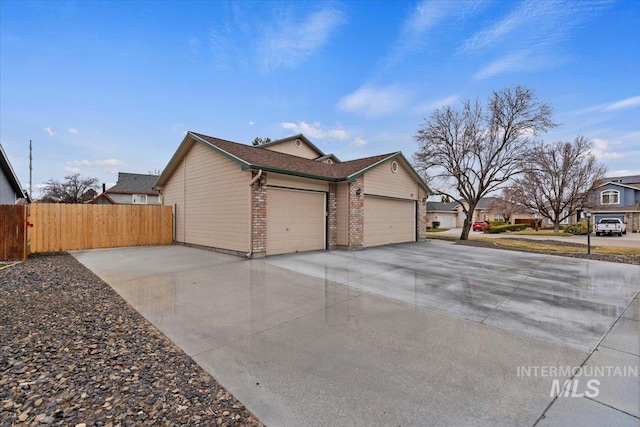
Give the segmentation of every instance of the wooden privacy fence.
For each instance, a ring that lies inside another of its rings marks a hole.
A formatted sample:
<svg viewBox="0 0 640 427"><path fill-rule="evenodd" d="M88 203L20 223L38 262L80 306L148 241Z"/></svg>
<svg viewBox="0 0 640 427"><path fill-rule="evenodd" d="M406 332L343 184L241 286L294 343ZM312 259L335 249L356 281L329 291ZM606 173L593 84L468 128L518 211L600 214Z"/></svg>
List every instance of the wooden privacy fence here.
<svg viewBox="0 0 640 427"><path fill-rule="evenodd" d="M0 205L0 261L20 261L26 259L28 254L27 249L27 233L26 229L27 221L27 206Z"/></svg>
<svg viewBox="0 0 640 427"><path fill-rule="evenodd" d="M172 208L168 206L123 205L75 204L45 204L37 203L30 205L29 222L33 224L29 229L30 253L66 251L72 250L171 244L173 240L173 227Z"/></svg>

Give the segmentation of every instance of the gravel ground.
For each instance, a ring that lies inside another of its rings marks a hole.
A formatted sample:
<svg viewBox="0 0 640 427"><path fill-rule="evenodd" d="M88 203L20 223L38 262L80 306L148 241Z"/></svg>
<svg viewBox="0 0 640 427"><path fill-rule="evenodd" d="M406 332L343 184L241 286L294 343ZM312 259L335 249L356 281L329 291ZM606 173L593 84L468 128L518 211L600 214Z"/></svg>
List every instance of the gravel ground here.
<svg viewBox="0 0 640 427"><path fill-rule="evenodd" d="M558 246L573 247L582 247L585 249L585 253L580 253L566 252L562 253L558 252L522 251L526 252L541 253L549 253L547 254L569 257L580 258L637 265L640 265L640 256L624 255L600 254L586 254L586 245L577 243L566 242L549 240L544 242ZM491 241L486 241L471 239L465 241L455 240L456 244L471 246L508 250L519 250L512 248L502 247ZM540 240L521 238L513 238L510 240L517 240L535 243L541 243Z"/></svg>
<svg viewBox="0 0 640 427"><path fill-rule="evenodd" d="M140 315L106 284L68 254L33 256L28 261L0 270L0 426L21 425L109 426L168 425L239 425L260 426L260 422L188 356Z"/></svg>

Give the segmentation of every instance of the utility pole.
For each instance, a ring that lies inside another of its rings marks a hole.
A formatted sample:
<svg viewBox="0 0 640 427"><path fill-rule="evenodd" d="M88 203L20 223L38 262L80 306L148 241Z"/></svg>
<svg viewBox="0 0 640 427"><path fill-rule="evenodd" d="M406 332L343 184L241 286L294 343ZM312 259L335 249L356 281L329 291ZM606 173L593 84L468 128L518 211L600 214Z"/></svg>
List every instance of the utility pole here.
<svg viewBox="0 0 640 427"><path fill-rule="evenodd" d="M32 189L32 142L30 139L29 144L29 199L33 200Z"/></svg>

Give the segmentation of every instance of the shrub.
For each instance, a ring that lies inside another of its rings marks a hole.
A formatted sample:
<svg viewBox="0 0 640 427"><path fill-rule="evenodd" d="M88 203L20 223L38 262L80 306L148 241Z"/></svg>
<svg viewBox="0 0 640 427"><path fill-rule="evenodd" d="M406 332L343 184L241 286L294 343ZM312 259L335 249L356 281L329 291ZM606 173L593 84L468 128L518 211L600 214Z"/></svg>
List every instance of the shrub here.
<svg viewBox="0 0 640 427"><path fill-rule="evenodd" d="M488 227L486 232L494 234L496 233L500 233L508 231L520 231L524 230L528 228L528 224L505 224L501 225L492 225Z"/></svg>
<svg viewBox="0 0 640 427"><path fill-rule="evenodd" d="M490 224L491 226L495 226L504 225L507 223L504 221L491 221Z"/></svg>
<svg viewBox="0 0 640 427"><path fill-rule="evenodd" d="M576 235L583 235L587 234L587 222L585 221L579 221L581 222L570 224L565 227L564 231L571 234Z"/></svg>

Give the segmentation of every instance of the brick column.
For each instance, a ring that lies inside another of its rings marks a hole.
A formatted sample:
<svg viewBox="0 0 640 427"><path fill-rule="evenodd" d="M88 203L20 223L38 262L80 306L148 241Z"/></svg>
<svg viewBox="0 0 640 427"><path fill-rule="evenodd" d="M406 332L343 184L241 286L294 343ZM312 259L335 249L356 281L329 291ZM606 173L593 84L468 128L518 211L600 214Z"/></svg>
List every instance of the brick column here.
<svg viewBox="0 0 640 427"><path fill-rule="evenodd" d="M349 206L348 219L348 249L356 250L363 248L364 224L364 177L360 176L353 182L349 182L349 198L348 202ZM358 190L362 191L360 195L356 194Z"/></svg>
<svg viewBox="0 0 640 427"><path fill-rule="evenodd" d="M267 220L267 198L265 182L266 182L266 174L263 174L251 187L251 222L252 244L251 250L253 258L262 257L266 255L266 242ZM258 172L253 172L252 176L255 177Z"/></svg>
<svg viewBox="0 0 640 427"><path fill-rule="evenodd" d="M417 240L422 241L426 239L427 215L426 202L422 200L424 200L428 197L428 193L420 186L418 193L416 226L417 228Z"/></svg>
<svg viewBox="0 0 640 427"><path fill-rule="evenodd" d="M326 249L333 250L337 247L337 224L336 205L337 183L329 183L328 204L327 232L328 244L328 248Z"/></svg>

